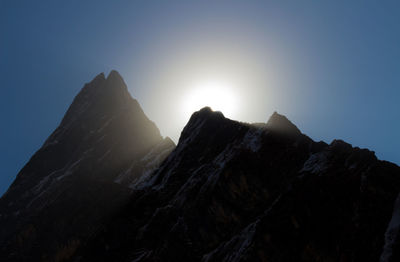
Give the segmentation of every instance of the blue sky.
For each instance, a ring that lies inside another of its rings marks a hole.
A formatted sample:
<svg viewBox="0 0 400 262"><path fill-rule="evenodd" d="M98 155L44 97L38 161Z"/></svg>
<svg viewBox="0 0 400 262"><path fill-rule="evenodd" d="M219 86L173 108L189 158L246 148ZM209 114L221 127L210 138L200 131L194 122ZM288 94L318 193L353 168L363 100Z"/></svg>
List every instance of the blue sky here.
<svg viewBox="0 0 400 262"><path fill-rule="evenodd" d="M118 70L127 82L130 92L141 104L146 113L159 127L162 133L176 140L186 120L173 121L178 111L182 92L189 88L177 80L194 75L223 74L237 84L242 102L236 119L247 122L267 120L274 110L286 115L305 133L315 140L330 142L336 137L357 146L370 148L381 158L400 164L400 5L398 1L20 1L0 1L0 75L1 79L0 128L1 154L0 195L6 190L18 172L56 127L74 97L85 83L101 72L107 73L112 69Z"/></svg>

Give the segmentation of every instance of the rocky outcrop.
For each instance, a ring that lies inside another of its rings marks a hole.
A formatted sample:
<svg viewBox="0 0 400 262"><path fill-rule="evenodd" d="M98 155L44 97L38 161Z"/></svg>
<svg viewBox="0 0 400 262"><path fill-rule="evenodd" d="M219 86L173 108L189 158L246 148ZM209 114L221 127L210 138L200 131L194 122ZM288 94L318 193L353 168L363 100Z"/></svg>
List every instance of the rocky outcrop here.
<svg viewBox="0 0 400 262"><path fill-rule="evenodd" d="M378 160L371 151L354 147L340 140L335 140L329 145L323 142L315 142L303 134L284 116L274 113L267 124L248 125L227 119L219 112L213 112L207 107L193 114L189 122L182 132L178 145L161 166L134 195L126 208L80 251L77 257L85 261L378 261L383 254L389 225L398 230L397 223L391 222L394 204L400 189L400 168L393 164ZM388 257L393 257L392 246L389 242L390 248Z"/></svg>
<svg viewBox="0 0 400 262"><path fill-rule="evenodd" d="M144 114L137 101L131 98L122 79L114 70L106 79L102 73L85 86L75 99L59 126L21 171L8 191L0 200L0 261L7 261L208 261L268 261L272 262L301 261L371 261L392 262L400 260L400 217L399 213L400 169L397 165L377 159L372 151L355 147L340 140L329 143L312 141L284 116L275 112L266 123L248 124L226 119L222 113L206 108L194 113L182 133L176 148L169 138L163 139L155 125Z"/></svg>
<svg viewBox="0 0 400 262"><path fill-rule="evenodd" d="M101 73L84 87L76 97L57 128L19 173L11 186L0 200L0 261L64 261L71 257L79 246L96 233L106 221L128 201L135 183L135 178L154 170L174 147L174 143L169 138L163 139L154 123L149 120L140 107L139 103L131 97L123 80L116 71L112 71L107 78ZM120 179L123 173L125 179Z"/></svg>

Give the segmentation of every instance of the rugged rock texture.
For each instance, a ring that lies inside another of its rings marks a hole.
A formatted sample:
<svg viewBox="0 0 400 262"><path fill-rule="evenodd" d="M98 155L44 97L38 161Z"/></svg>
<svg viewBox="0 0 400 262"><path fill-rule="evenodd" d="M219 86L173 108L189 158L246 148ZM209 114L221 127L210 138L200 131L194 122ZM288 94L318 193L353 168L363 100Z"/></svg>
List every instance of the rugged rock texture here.
<svg viewBox="0 0 400 262"><path fill-rule="evenodd" d="M175 146L169 138L163 139L154 123L147 118L136 100L131 97L123 80L116 71L112 71L107 78L101 74L84 86L71 105L59 126L19 173L11 186L0 200L0 261L64 261L70 258L79 246L96 233L114 213L126 204L132 192L132 188L139 178L143 179L156 168Z"/></svg>
<svg viewBox="0 0 400 262"><path fill-rule="evenodd" d="M275 112L266 124L246 124L226 119L222 113L206 108L194 113L182 133L177 148L169 138L162 139L156 126L145 116L138 103L130 97L121 77L114 71L106 78L101 74L83 88L72 104L60 125L21 171L13 184L0 201L0 261L209 261L267 261L271 262L302 261L346 262L351 261L374 261L389 262L400 261L400 168L392 163L378 160L372 151L357 148L337 139L329 144L312 141L285 117Z"/></svg>
<svg viewBox="0 0 400 262"><path fill-rule="evenodd" d="M337 139L329 145L323 142L315 142L303 134L284 116L274 113L267 124L250 125L226 119L220 112L213 112L207 107L193 114L181 135L178 145L161 166L141 184L126 207L77 252L76 261L339 261L395 261L399 248L399 200L395 203L400 191L400 168L388 162L378 160L372 151L356 148Z"/></svg>

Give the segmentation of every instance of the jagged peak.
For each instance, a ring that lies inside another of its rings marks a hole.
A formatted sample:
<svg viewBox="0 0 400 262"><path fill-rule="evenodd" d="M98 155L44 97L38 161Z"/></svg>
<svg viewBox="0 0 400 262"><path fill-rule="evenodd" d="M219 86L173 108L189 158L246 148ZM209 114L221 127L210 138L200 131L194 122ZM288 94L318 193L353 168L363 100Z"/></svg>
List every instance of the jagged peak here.
<svg viewBox="0 0 400 262"><path fill-rule="evenodd" d="M83 96L87 99L96 99L100 96L101 97L121 96L125 97L130 95L128 91L127 86L121 75L115 70L112 70L106 78L103 72L99 74L91 81L84 86L78 95L79 96Z"/></svg>
<svg viewBox="0 0 400 262"><path fill-rule="evenodd" d="M207 106L204 107L200 109L201 110L194 112L192 116L197 115L195 116L204 117L206 118L212 116L216 116L220 117L225 118L222 112L220 111L213 111L211 107Z"/></svg>
<svg viewBox="0 0 400 262"><path fill-rule="evenodd" d="M221 111L213 111L210 107L206 106L207 107L204 107L198 111L194 112L190 118L189 123L188 121L187 126L192 126L197 124L194 123L198 123L203 122L210 119L217 119L219 120L226 119Z"/></svg>
<svg viewBox="0 0 400 262"><path fill-rule="evenodd" d="M114 110L119 110L127 105L134 105L137 109L141 111L140 105L132 98L122 77L116 70L112 70L106 78L103 72L99 74L86 84L84 86L74 99L63 119L61 124L65 124L73 119L78 119L87 112L97 111L106 113L116 111Z"/></svg>
<svg viewBox="0 0 400 262"><path fill-rule="evenodd" d="M117 90L118 88L122 88L123 90L127 90L127 86L121 75L115 70L111 70L107 77L106 78L104 72L102 72L95 77L88 83L87 83L81 91L88 92L86 93L91 92L96 93L102 90L112 89Z"/></svg>
<svg viewBox="0 0 400 262"><path fill-rule="evenodd" d="M194 112L190 118L186 126L189 127L190 127L197 124L194 123L196 123L202 122L208 119L225 119L224 115L219 111L213 111L210 107L206 106L207 107L204 107L198 111Z"/></svg>
<svg viewBox="0 0 400 262"><path fill-rule="evenodd" d="M93 89L99 87L97 86L102 86L106 79L105 76L106 75L102 72L100 73L94 77L91 81L86 83L82 89L81 92L89 92Z"/></svg>
<svg viewBox="0 0 400 262"><path fill-rule="evenodd" d="M114 70L111 70L107 77L107 80L112 80L116 79L124 81L123 80L123 79L121 75L120 75L118 71Z"/></svg>
<svg viewBox="0 0 400 262"><path fill-rule="evenodd" d="M108 76L107 77L106 81L107 81L109 86L112 87L121 87L125 89L127 89L127 86L124 80L120 74L115 70L111 70Z"/></svg>
<svg viewBox="0 0 400 262"><path fill-rule="evenodd" d="M274 131L290 135L297 135L301 134L301 132L297 127L297 126L292 123L286 116L279 114L275 111L271 116L268 121L266 125L266 127Z"/></svg>
<svg viewBox="0 0 400 262"><path fill-rule="evenodd" d="M179 144L181 140L192 135L195 131L199 129L206 122L212 125L219 123L220 123L225 120L227 120L222 113L223 112L217 111L213 111L210 107L206 106L192 114L188 122L185 126L181 133L178 144Z"/></svg>
<svg viewBox="0 0 400 262"><path fill-rule="evenodd" d="M105 80L105 76L104 72L102 72L98 74L92 81L92 82L96 80Z"/></svg>

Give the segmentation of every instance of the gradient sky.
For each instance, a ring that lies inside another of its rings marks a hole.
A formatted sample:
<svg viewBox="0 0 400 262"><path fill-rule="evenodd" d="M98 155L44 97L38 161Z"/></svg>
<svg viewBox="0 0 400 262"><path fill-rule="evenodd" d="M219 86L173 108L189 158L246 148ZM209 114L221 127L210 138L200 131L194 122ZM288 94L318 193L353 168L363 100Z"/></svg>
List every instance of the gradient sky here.
<svg viewBox="0 0 400 262"><path fill-rule="evenodd" d="M229 117L246 122L265 122L274 110L286 115L306 134L315 140L330 142L335 138L342 139L356 146L370 148L382 159L400 163L400 1L170 1L33 1L1 0L0 5L0 76L1 80L0 111L1 120L0 129L1 152L0 195L6 190L18 172L56 127L74 97L84 85L100 72L108 74L111 69L117 69L124 78L133 97L139 101L147 115L157 124L164 136L169 136L176 141L189 116L182 114L182 104L186 95L196 83L209 79L225 81L238 99L236 114Z"/></svg>

